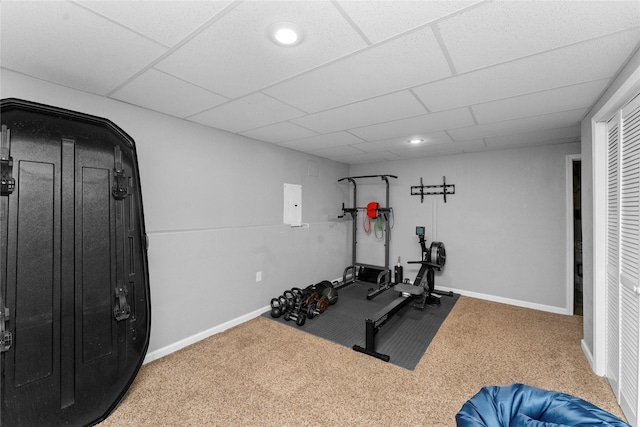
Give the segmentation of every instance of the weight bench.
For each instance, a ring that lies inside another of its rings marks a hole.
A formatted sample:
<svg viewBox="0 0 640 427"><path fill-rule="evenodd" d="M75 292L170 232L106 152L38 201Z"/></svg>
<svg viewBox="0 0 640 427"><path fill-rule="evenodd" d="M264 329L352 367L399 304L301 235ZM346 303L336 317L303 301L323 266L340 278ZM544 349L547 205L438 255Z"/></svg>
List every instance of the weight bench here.
<svg viewBox="0 0 640 427"><path fill-rule="evenodd" d="M354 345L353 350L375 357L389 363L390 356L376 351L376 336L382 326L399 311L415 299L422 296L426 296L427 291L421 286L415 286L408 283L402 283L394 286L393 290L400 292L404 295L398 298L371 316L365 319L365 347Z"/></svg>

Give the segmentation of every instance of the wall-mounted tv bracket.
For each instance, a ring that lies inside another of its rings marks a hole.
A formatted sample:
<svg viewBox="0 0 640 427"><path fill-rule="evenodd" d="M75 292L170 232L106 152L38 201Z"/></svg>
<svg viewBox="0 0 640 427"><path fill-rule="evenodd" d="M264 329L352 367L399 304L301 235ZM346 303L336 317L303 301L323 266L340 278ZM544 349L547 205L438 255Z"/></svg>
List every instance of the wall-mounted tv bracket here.
<svg viewBox="0 0 640 427"><path fill-rule="evenodd" d="M420 185L416 186L411 186L411 195L417 195L421 196L421 203L423 203L425 195L443 195L444 200L445 204L447 200L447 195L455 194L455 185L451 184L446 184L446 178L447 177L443 176L443 185L424 185L423 183L422 176L420 179ZM433 188L441 188L443 191L423 191L426 189L431 189Z"/></svg>

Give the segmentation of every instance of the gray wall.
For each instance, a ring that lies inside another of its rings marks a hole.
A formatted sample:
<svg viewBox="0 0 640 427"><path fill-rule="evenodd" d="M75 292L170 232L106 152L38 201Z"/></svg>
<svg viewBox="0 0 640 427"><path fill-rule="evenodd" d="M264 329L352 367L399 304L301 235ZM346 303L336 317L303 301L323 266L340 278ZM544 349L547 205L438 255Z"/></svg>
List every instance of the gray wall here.
<svg viewBox="0 0 640 427"><path fill-rule="evenodd" d="M0 96L31 100L109 118L132 136L138 147L147 230L151 239L149 256L153 323L150 352L168 347L262 308L284 289L339 277L351 258L350 220L336 220L342 201L350 205L351 185L337 182L342 176L388 173L400 176L391 182L391 199L395 221L390 249L392 266L401 255L407 277L415 277L416 270L405 263L420 256L414 226L425 225L429 242L435 237L447 245L447 266L437 279L437 284L473 295L560 312L566 309L565 155L579 153L579 144L512 149L352 167L222 132L97 96L93 96L2 70ZM283 182L303 185L303 220L310 228L292 228L282 225ZM423 178L425 184L440 184L444 174L457 190L444 205L441 197L428 196L422 204L418 196L410 196L410 187ZM382 263L383 246L372 236L359 236L359 261ZM383 201L384 188L380 180L359 185L358 207L372 200ZM256 284L255 273L262 270L263 281Z"/></svg>
<svg viewBox="0 0 640 427"><path fill-rule="evenodd" d="M152 328L149 352L161 349L267 306L271 298L280 294L284 289L339 277L350 258L347 223L335 220L346 194L336 181L349 173L346 165L223 132L101 97L91 95L26 77L3 69L0 82L1 98L15 97L83 112L110 119L133 137L138 151L146 226L150 241L149 258L152 310ZM283 183L302 184L302 221L309 224L309 228L293 228L283 225ZM257 271L262 271L262 282L256 283Z"/></svg>
<svg viewBox="0 0 640 427"><path fill-rule="evenodd" d="M568 144L512 149L392 162L374 165L354 165L349 172L353 175L384 174L398 175L398 180L392 180L390 205L394 208L395 225L391 233L391 265L401 256L403 261L419 259L420 252L414 226L425 225L428 243L435 237L445 244L447 255L446 266L436 279L436 285L457 290L470 295L558 312L567 312L566 261L566 209L565 164L567 155L580 152L580 144ZM425 184L441 184L444 175L448 183L455 184L455 195L448 196L446 204L441 196L426 196L423 204L419 197L410 195L410 187L419 184L421 176ZM359 249L364 262L383 263L384 247L371 235L365 235L360 225ZM383 185L379 180L358 187L359 207L370 201L383 202ZM418 269L403 262L406 277L414 278Z"/></svg>

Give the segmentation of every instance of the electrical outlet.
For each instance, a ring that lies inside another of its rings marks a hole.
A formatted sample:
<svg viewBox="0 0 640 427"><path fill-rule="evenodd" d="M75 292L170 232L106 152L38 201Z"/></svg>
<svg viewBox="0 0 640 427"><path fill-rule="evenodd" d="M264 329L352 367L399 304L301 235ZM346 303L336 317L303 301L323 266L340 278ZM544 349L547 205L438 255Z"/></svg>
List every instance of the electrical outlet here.
<svg viewBox="0 0 640 427"><path fill-rule="evenodd" d="M258 282L262 281L262 273L263 272L259 271L257 272L256 273L256 282Z"/></svg>

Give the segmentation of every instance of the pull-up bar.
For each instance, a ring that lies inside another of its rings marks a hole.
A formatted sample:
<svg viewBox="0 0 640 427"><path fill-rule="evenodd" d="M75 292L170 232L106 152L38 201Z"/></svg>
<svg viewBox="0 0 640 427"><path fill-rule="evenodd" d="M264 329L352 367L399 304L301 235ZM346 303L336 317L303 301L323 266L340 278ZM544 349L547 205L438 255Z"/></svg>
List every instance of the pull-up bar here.
<svg viewBox="0 0 640 427"><path fill-rule="evenodd" d="M378 289L370 293L366 298L371 299L391 287L391 272L389 266L390 225L386 215L393 211L389 204L389 178L397 179L397 176L384 174L382 175L372 175L345 177L338 180L340 182L346 180L353 184L353 207L346 209L342 203L343 218L346 213L350 214L353 220L352 241L352 264L346 268L343 274L343 282L340 287L353 283L357 279L357 266L365 266L357 261L357 220L358 210L365 210L367 208L357 207L357 187L356 180L372 178L379 178L386 183L386 206L377 208L377 212L382 213L385 218L384 246L385 252L385 261L384 266L379 267L381 271L378 277ZM351 272L351 280L347 281L348 272ZM377 266L366 266L370 268L378 268Z"/></svg>
<svg viewBox="0 0 640 427"><path fill-rule="evenodd" d="M380 178L383 180L387 180L384 178L393 178L397 179L398 177L394 175L367 175L363 176L345 177L338 180L338 182L340 182L344 180L350 180L369 178Z"/></svg>

